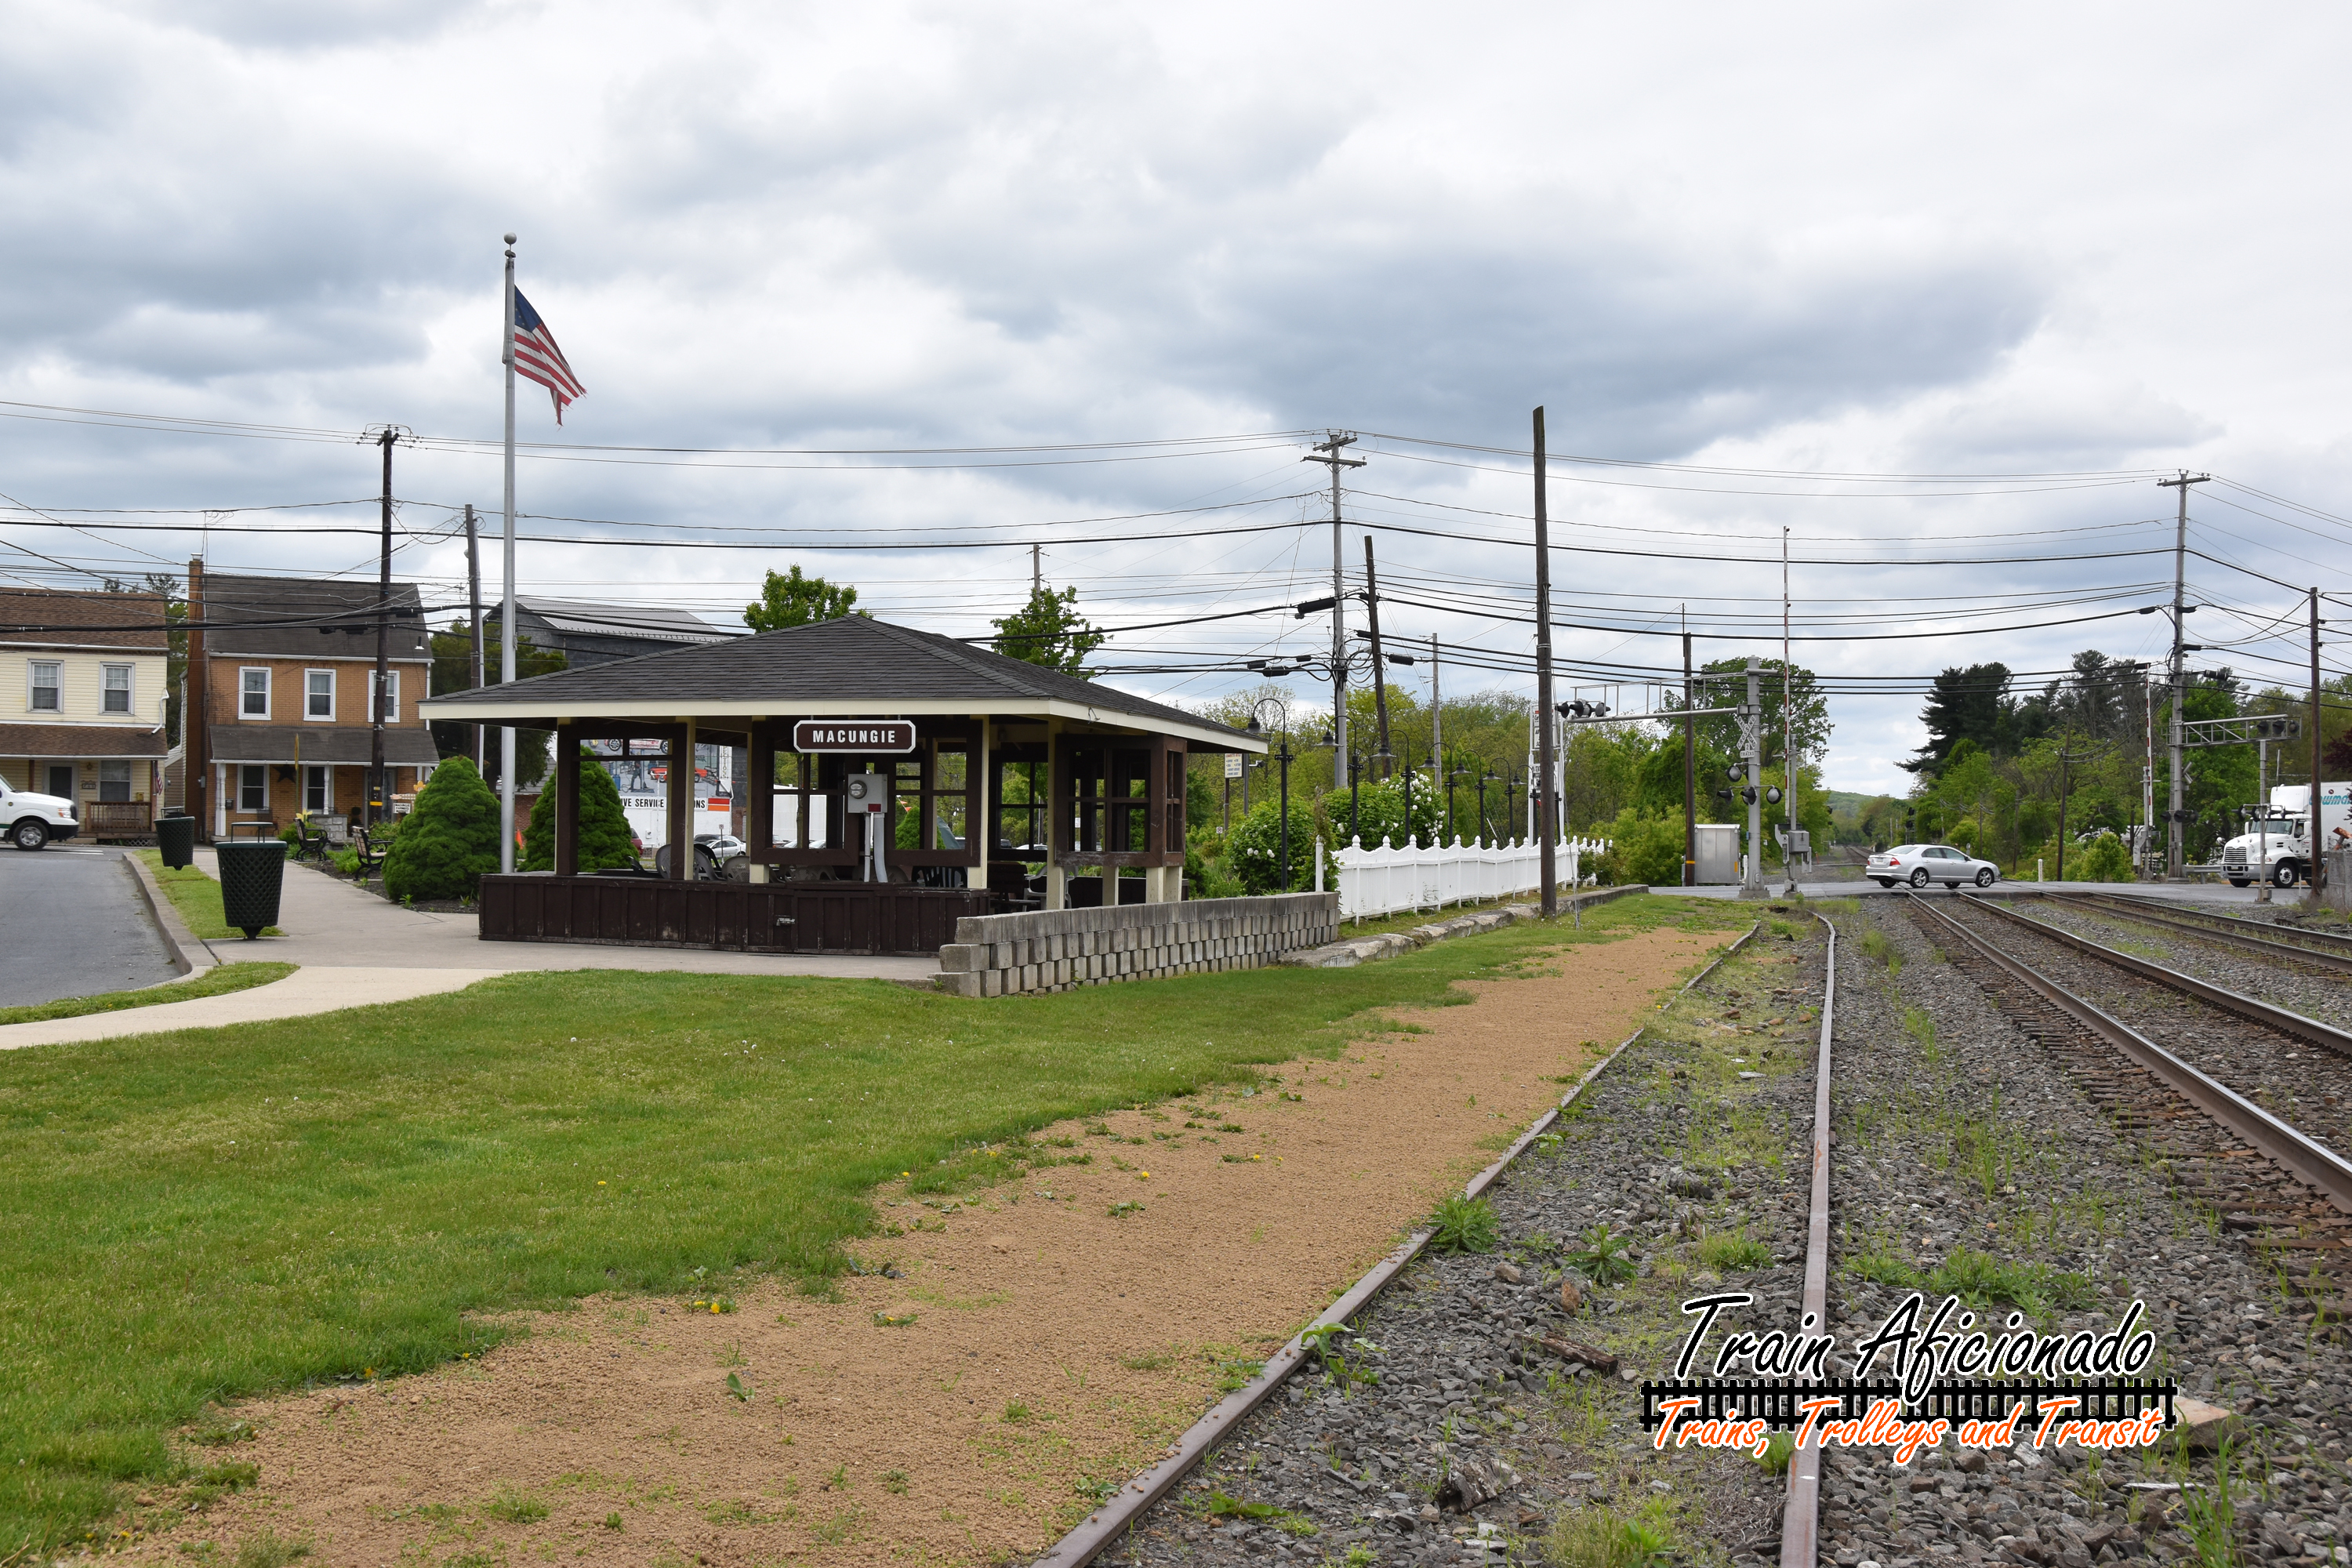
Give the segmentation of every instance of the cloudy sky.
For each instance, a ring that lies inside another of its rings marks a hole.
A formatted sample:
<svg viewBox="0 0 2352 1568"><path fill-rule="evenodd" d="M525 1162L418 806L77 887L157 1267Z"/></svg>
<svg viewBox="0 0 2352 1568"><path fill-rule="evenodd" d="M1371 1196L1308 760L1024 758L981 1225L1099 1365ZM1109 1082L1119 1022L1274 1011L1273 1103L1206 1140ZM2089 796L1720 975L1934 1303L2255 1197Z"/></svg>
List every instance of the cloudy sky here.
<svg viewBox="0 0 2352 1568"><path fill-rule="evenodd" d="M740 613L764 568L793 563L855 584L881 614L968 636L1026 595L1031 543L1105 626L1275 605L1327 591L1332 544L1306 432L1362 432L1347 504L1351 573L1374 525L1391 630L1459 649L1459 685L1529 686L1528 410L1544 404L1556 454L1551 486L1563 655L1628 679L1678 666L1683 605L1706 658L1778 650L1780 530L1790 530L1798 657L1838 680L1831 784L1889 788L1918 739L1916 678L1985 658L2046 671L2079 649L2160 654L2166 620L2129 614L2168 583L2169 468L2214 472L2191 510L2196 632L2244 671L2290 678L2292 583L2345 591L2348 367L2343 13L2288 5L2251 18L2186 6L1974 7L1964 19L1869 7L1393 7L315 4L11 5L1 71L0 573L41 583L162 569L373 572L371 506L377 468L354 434L389 421L428 438L397 456L401 574L446 605L463 595L452 508L499 504L499 236L520 233L520 278L589 390L559 433L538 388L521 395L522 591ZM1128 634L1112 644L1124 685L1195 700L1251 679L1198 666L1315 648L1328 633L1274 614Z"/></svg>

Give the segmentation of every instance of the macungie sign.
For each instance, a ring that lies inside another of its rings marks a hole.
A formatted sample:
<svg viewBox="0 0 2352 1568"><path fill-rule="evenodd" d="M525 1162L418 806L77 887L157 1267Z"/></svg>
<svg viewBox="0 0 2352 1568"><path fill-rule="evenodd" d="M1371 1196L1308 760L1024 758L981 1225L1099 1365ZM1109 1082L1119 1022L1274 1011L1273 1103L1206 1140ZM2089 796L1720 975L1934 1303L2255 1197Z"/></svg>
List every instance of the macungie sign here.
<svg viewBox="0 0 2352 1568"><path fill-rule="evenodd" d="M866 721L802 720L793 726L793 748L803 754L848 754L867 755L912 752L918 739L915 723L905 721Z"/></svg>

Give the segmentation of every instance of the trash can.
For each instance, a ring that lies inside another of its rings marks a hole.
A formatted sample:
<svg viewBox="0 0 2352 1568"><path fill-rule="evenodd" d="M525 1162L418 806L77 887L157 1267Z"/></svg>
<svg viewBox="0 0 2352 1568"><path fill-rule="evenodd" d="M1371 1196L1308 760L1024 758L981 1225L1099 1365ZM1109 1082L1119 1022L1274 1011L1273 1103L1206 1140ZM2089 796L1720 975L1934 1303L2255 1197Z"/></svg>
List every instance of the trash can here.
<svg viewBox="0 0 2352 1568"><path fill-rule="evenodd" d="M267 839L256 841L221 842L215 846L226 924L242 930L248 940L257 938L263 929L275 924L278 914L287 847L283 840Z"/></svg>
<svg viewBox="0 0 2352 1568"><path fill-rule="evenodd" d="M193 816L181 814L172 814L158 818L155 825L162 860L166 867L175 869L184 868L193 863L196 821Z"/></svg>

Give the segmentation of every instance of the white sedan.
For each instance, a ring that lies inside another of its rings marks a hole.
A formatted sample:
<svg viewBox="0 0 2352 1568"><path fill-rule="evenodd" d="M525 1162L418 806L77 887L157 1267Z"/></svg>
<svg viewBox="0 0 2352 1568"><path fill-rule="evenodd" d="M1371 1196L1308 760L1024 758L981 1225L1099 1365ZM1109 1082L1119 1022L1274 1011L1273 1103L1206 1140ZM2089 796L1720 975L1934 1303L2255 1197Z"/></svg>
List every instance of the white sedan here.
<svg viewBox="0 0 2352 1568"><path fill-rule="evenodd" d="M1945 845L1898 845L1870 858L1865 875L1887 889L1902 881L1914 888L1924 888L1934 881L1955 889L1966 881L1980 888L1991 886L1999 876L1998 867L1992 862L1973 858L1963 851Z"/></svg>

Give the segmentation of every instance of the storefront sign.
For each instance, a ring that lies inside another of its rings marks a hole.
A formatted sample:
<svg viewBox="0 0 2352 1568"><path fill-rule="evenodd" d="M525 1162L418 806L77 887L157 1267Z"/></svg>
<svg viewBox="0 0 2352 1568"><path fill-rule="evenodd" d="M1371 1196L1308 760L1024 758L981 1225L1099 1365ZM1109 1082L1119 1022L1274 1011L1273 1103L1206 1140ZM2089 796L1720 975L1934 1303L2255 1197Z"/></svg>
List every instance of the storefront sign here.
<svg viewBox="0 0 2352 1568"><path fill-rule="evenodd" d="M872 755L911 752L917 746L916 724L904 721L805 721L795 723L793 741L793 751L803 753Z"/></svg>

